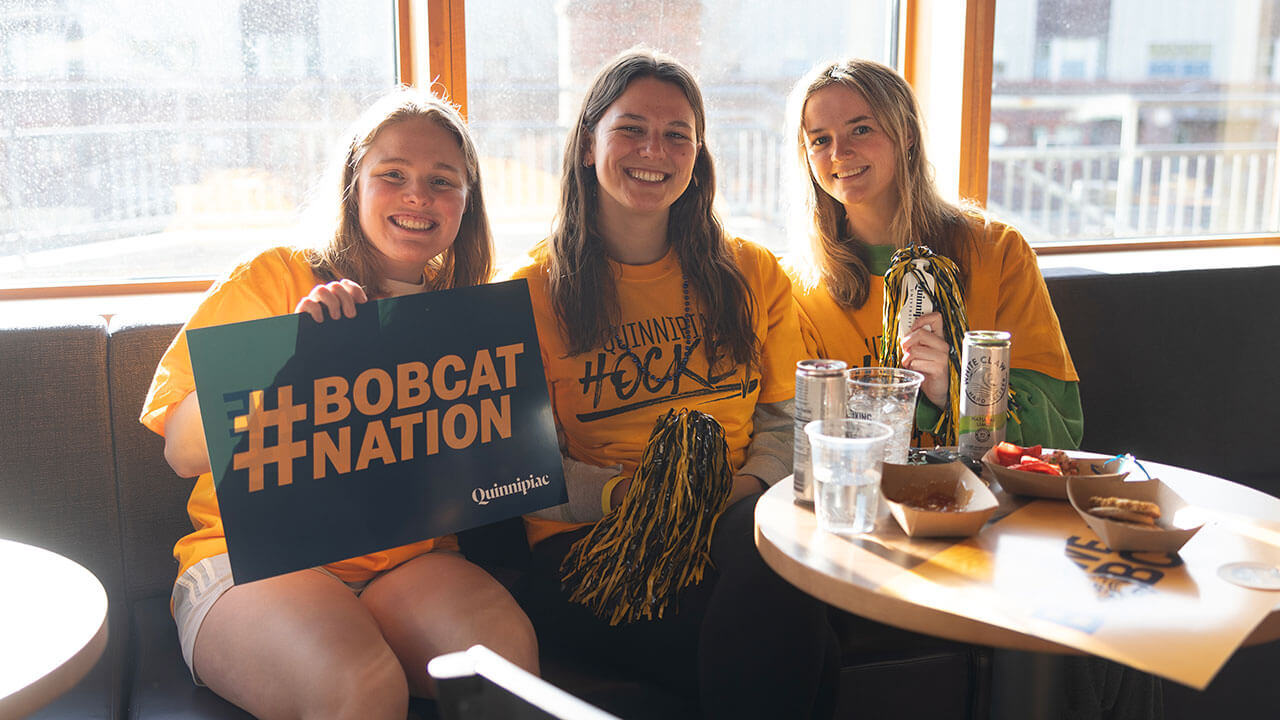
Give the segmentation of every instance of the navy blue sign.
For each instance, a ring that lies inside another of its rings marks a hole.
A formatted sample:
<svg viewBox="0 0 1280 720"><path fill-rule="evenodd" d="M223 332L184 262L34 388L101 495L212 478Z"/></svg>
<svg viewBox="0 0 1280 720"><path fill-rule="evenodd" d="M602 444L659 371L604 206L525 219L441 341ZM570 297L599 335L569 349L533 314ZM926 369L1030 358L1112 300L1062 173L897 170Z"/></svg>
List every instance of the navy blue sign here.
<svg viewBox="0 0 1280 720"><path fill-rule="evenodd" d="M235 581L241 583L409 544L567 502L562 469L526 281L518 280L369 302L359 306L356 318L316 322L306 313L192 330L187 333L209 453Z"/></svg>

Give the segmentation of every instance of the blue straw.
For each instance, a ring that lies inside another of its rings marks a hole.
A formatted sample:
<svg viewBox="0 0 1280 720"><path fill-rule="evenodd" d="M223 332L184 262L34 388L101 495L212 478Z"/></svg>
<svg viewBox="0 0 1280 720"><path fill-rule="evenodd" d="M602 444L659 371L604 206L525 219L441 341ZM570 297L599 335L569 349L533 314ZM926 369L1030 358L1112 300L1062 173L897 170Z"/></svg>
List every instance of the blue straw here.
<svg viewBox="0 0 1280 720"><path fill-rule="evenodd" d="M1108 461L1108 463L1115 460L1123 460L1126 462L1131 462L1139 468L1144 474L1148 480L1151 479L1151 475L1139 461L1135 457L1128 453L1123 453L1115 456Z"/></svg>

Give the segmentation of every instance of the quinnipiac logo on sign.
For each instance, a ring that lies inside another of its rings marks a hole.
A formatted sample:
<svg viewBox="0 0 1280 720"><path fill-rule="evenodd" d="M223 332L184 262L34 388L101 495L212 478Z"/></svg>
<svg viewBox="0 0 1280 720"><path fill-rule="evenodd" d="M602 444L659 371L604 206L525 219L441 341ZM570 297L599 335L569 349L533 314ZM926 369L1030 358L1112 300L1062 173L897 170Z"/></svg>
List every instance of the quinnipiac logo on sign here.
<svg viewBox="0 0 1280 720"><path fill-rule="evenodd" d="M492 488L475 488L472 492L471 499L477 505L488 505L490 502L506 496L510 496L518 494L522 496L527 495L529 491L548 486L550 478L546 475L530 476L504 485L493 484Z"/></svg>

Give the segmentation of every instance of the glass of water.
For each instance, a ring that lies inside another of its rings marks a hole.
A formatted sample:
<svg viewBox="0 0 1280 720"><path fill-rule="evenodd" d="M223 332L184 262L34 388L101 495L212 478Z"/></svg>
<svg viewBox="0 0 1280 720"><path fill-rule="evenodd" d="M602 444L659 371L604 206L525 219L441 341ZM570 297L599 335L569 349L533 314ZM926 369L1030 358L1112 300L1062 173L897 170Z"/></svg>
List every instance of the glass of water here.
<svg viewBox="0 0 1280 720"><path fill-rule="evenodd" d="M879 504L881 474L885 444L892 430L884 423L853 419L814 420L805 426L811 453L816 518L819 529L839 534L853 534L871 532L875 527Z"/></svg>
<svg viewBox="0 0 1280 720"><path fill-rule="evenodd" d="M905 369L889 367L865 367L849 369L846 373L848 395L847 414L850 418L880 422L890 427L893 433L885 448L884 462L898 464L906 464L915 414L917 395L924 376L920 372Z"/></svg>

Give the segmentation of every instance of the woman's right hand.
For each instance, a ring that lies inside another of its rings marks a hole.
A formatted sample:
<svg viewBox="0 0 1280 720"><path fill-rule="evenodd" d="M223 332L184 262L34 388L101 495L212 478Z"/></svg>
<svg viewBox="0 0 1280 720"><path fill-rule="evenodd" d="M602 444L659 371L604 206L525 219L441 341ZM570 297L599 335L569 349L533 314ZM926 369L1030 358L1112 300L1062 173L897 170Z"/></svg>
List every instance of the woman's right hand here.
<svg viewBox="0 0 1280 720"><path fill-rule="evenodd" d="M353 280L345 279L317 285L295 306L294 313L306 312L317 322L324 322L327 308L329 318L337 319L341 317L354 318L356 313L356 305L367 302L368 298L363 288Z"/></svg>
<svg viewBox="0 0 1280 720"><path fill-rule="evenodd" d="M925 376L920 390L936 407L946 409L948 402L950 378L950 347L943 334L942 314L934 312L919 317L900 341L902 352L901 367L919 372Z"/></svg>

